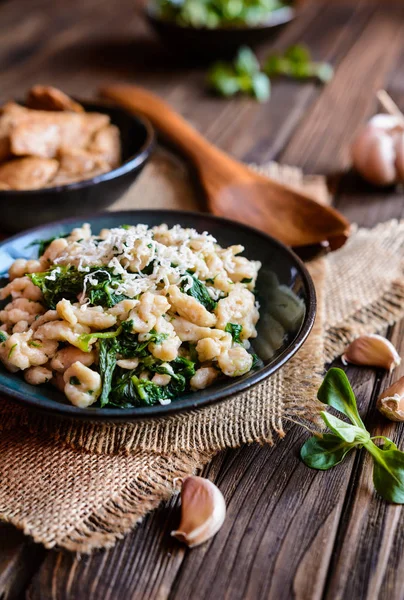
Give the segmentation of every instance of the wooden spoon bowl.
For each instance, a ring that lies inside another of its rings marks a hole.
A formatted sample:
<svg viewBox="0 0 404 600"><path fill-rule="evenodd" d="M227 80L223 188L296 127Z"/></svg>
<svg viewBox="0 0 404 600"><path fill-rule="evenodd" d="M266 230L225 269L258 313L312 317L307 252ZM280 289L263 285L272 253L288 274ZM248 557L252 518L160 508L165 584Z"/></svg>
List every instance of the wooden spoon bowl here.
<svg viewBox="0 0 404 600"><path fill-rule="evenodd" d="M107 98L130 110L144 114L168 138L178 146L192 161L196 167L203 187L206 193L209 210L215 215L222 216L254 226L290 246L297 247L329 242L330 246L335 249L345 242L349 234L349 222L335 209L320 204L310 197L274 180L254 172L245 165L232 158L211 144L179 115L157 96L141 88L127 85L112 85L101 90L102 97Z"/></svg>

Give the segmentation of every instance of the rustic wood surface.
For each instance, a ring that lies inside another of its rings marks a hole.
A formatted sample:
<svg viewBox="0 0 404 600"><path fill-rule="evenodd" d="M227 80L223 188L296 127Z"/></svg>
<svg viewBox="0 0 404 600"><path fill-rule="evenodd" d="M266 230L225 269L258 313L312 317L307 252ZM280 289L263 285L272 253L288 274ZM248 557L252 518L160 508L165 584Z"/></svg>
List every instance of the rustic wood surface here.
<svg viewBox="0 0 404 600"><path fill-rule="evenodd" d="M333 600L337 599L400 600L404 597L404 513L400 507L385 504L371 489L371 464L363 454L351 454L343 464L326 473L308 470L298 459L299 448L307 436L304 430L293 426L285 440L272 448L255 445L220 453L205 470L223 490L228 506L228 517L220 533L209 543L190 552L168 536L179 517L176 500L156 510L111 550L80 558L66 552L46 551L9 526L0 526L0 598L91 600L193 598ZM176 62L155 40L134 7L134 0L53 0L0 0L0 100L22 96L29 84L52 83L77 96L89 96L101 85L115 81L142 84L165 98L215 144L242 160L260 163L273 159L303 167L306 172L329 174L335 193L335 204L350 219L366 226L395 217L403 217L403 194L398 190L373 190L351 175L340 175L349 163L348 146L359 124L376 110L375 91L383 85L404 110L404 4L396 1L306 2L300 16L274 41L258 49L261 57L272 47L283 48L297 41L308 43L316 58L331 61L336 69L335 79L326 87L284 80L274 83L271 101L262 106L249 99L220 100L205 95L203 69ZM391 436L404 448L404 428L380 419L374 408L379 389L404 374L404 365L391 376L362 368L347 369L359 401L361 412L371 432ZM398 324L387 333L404 354L404 324Z"/></svg>

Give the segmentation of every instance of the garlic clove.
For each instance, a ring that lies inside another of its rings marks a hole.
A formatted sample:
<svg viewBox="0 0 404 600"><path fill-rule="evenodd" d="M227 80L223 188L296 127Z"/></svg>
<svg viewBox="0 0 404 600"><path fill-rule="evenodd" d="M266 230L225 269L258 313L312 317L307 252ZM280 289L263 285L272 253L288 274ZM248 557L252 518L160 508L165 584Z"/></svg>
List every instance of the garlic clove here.
<svg viewBox="0 0 404 600"><path fill-rule="evenodd" d="M226 507L224 498L218 487L209 480L198 476L190 476L183 480L181 492L181 521L178 530L171 532L171 535L180 541L185 543L191 548L201 544L215 535L221 527L224 521L226 513Z"/></svg>
<svg viewBox="0 0 404 600"><path fill-rule="evenodd" d="M375 128L380 129L387 132L391 132L393 130L403 130L403 121L401 117L394 115L383 113L378 113L369 120L368 124Z"/></svg>
<svg viewBox="0 0 404 600"><path fill-rule="evenodd" d="M347 347L341 359L344 365L349 363L366 366L381 367L391 371L400 364L401 359L394 346L390 341L379 335L372 334L360 336Z"/></svg>
<svg viewBox="0 0 404 600"><path fill-rule="evenodd" d="M376 185L391 185L397 181L397 172L395 163L396 157L395 138L400 130L391 129L391 132L377 127L370 122L359 133L352 144L351 153L353 164L356 169L362 176L366 180ZM386 115L377 115L381 117Z"/></svg>
<svg viewBox="0 0 404 600"><path fill-rule="evenodd" d="M377 408L384 416L393 421L404 421L404 377L402 377L382 393L379 397L377 403Z"/></svg>
<svg viewBox="0 0 404 600"><path fill-rule="evenodd" d="M395 161L395 166L397 174L398 180L402 182L404 181L404 134L402 131L396 133L394 137L395 152L396 156Z"/></svg>

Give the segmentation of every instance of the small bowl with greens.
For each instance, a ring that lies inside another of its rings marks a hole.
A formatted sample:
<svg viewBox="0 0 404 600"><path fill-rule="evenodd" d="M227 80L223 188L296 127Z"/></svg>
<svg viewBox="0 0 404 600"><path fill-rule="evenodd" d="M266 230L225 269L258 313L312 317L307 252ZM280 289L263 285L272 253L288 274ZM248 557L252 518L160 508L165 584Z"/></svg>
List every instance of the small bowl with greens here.
<svg viewBox="0 0 404 600"><path fill-rule="evenodd" d="M241 45L253 46L265 40L278 33L281 28L295 17L295 10L290 2L282 0L151 0L147 10L147 18L163 42L175 51L203 59L208 59L233 55Z"/></svg>

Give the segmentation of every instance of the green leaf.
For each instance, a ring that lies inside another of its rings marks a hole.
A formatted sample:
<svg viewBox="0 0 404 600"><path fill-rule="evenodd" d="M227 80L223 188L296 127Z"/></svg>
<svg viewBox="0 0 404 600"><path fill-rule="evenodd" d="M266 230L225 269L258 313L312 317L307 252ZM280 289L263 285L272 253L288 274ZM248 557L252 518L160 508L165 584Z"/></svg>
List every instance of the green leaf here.
<svg viewBox="0 0 404 600"><path fill-rule="evenodd" d="M332 432L346 442L350 443L363 444L370 440L370 434L359 427L347 423L327 412L323 411L321 415L325 423Z"/></svg>
<svg viewBox="0 0 404 600"><path fill-rule="evenodd" d="M245 46L240 48L237 55L234 65L236 72L241 75L253 75L260 72L260 66L257 58L254 53L250 48Z"/></svg>
<svg viewBox="0 0 404 600"><path fill-rule="evenodd" d="M185 282L181 286L182 291L198 300L208 311L212 311L216 308L217 302L210 297L208 290L204 284L196 277L191 273L189 273ZM188 287L187 283L190 277L192 281L191 287Z"/></svg>
<svg viewBox="0 0 404 600"><path fill-rule="evenodd" d="M369 442L365 447L371 453L374 462L373 477L374 486L378 493L387 501L398 504L404 504L404 453L395 449L390 449L385 450L376 446L373 442ZM387 447L390 448L393 443L387 443Z"/></svg>
<svg viewBox="0 0 404 600"><path fill-rule="evenodd" d="M227 323L226 328L225 326L225 331L231 334L233 339L235 343L241 343L240 335L242 331L243 327L239 324Z"/></svg>
<svg viewBox="0 0 404 600"><path fill-rule="evenodd" d="M304 463L311 468L321 470L327 470L338 464L343 460L347 453L355 447L355 444L346 442L338 436L333 434L326 433L321 437L314 436L308 439L301 449L300 455Z"/></svg>
<svg viewBox="0 0 404 600"><path fill-rule="evenodd" d="M284 55L285 58L294 63L307 63L311 61L311 55L309 50L306 46L299 44L290 46L285 52Z"/></svg>
<svg viewBox="0 0 404 600"><path fill-rule="evenodd" d="M255 73L252 78L252 87L253 93L255 97L258 101L262 103L267 101L270 97L270 81L268 77L265 73Z"/></svg>
<svg viewBox="0 0 404 600"><path fill-rule="evenodd" d="M357 407L355 396L348 379L343 370L336 368L331 368L327 373L319 390L317 396L320 401L334 408L348 417L354 425L366 430L365 426L360 418Z"/></svg>
<svg viewBox="0 0 404 600"><path fill-rule="evenodd" d="M116 367L117 343L116 338L104 339L99 340L98 348L99 350L99 369L102 381L102 392L99 399L101 407L105 406L108 402L112 386L114 372Z"/></svg>

